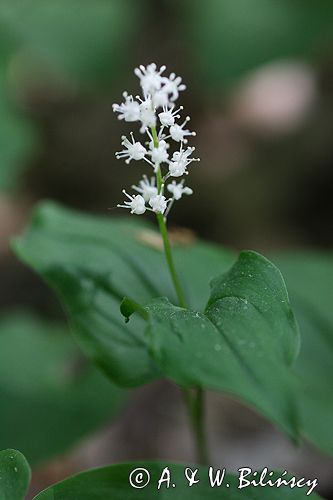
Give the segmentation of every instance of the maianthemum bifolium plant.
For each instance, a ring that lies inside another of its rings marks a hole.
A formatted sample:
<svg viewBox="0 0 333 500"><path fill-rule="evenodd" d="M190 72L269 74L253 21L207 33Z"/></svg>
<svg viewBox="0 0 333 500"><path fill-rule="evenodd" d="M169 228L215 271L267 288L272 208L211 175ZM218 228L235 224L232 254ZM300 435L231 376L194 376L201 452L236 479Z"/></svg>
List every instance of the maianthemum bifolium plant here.
<svg viewBox="0 0 333 500"><path fill-rule="evenodd" d="M207 328L206 322L198 312L194 316L189 312L184 292L177 274L167 230L167 218L175 201L180 200L184 194L189 195L193 193L190 187L185 186L185 178L189 173L193 163L200 160L191 156L195 149L187 145L188 137L197 135L186 128L190 118L181 119L182 106L175 106L181 92L187 88L173 72L169 77L164 76L166 66L158 67L153 63L146 67L142 66L134 70L139 79L143 95L134 97L126 92L123 93L124 101L121 105L113 104L113 110L118 114L118 118L127 122L140 122L140 134L146 134L146 138L143 142L135 140L134 133L130 131L131 141L124 135L121 142L125 149L116 153L117 159L124 159L128 165L132 160L144 162L144 168L150 170L150 179L145 173L137 186L133 185L132 189L140 194L132 195L123 190L127 200L117 206L130 210L131 214L142 215L148 210L156 213L159 229L163 242L165 257L178 300L178 305L188 313L161 303L156 304L143 308L129 298L124 299L120 308L126 317L134 311L138 312L144 319L148 319L147 312L159 316L159 321L163 321L163 315L167 314L166 322L179 316L179 324L193 323L193 328L202 329L202 336ZM202 387L193 385L194 389L182 388L194 432L197 448L197 458L200 463L208 463L208 453L203 425L204 399ZM248 262L247 267L240 273L249 282L255 275L257 264L267 271L271 265L257 254L246 253L241 258ZM222 309L216 305L224 297L222 292L221 298L214 301L210 311L214 319L211 323L212 334L224 324ZM249 306L248 299L240 295L237 299L236 315L238 309L247 310ZM257 350L260 355L260 348L254 337L248 348ZM223 348L216 337L216 343L211 346L217 353ZM290 312L290 327L295 330L292 335L296 339L296 326ZM267 282L263 290L257 289L258 299L263 291L271 287L273 283ZM221 283L220 277L216 282L216 289L219 290ZM286 295L281 300L281 305L287 303L288 299ZM201 356L201 351L194 352L194 359ZM284 285L280 276L281 290ZM251 261L253 261L253 275L251 269ZM239 343L248 341L240 339ZM221 292L217 290L217 298Z"/></svg>
<svg viewBox="0 0 333 500"><path fill-rule="evenodd" d="M189 117L181 118L183 108L175 104L186 85L173 73L165 77L165 68L151 64L135 69L143 92L140 98L123 93L124 103L112 105L121 120L139 123L140 141L131 131L129 137L122 136L123 149L115 155L127 163L141 162L145 172L131 194L124 190L125 201L118 206L137 216L155 212L160 235L141 216L125 219L93 217L78 214L48 202L35 211L29 230L14 242L14 249L21 259L39 273L55 291L63 303L76 340L87 356L106 373L113 383L121 387L136 387L163 377L175 382L182 391L195 441L199 483L190 488L181 465L160 463L128 463L87 471L48 488L37 496L35 500L68 500L156 498L191 499L213 498L237 500L244 498L258 499L305 498L316 485L291 479L288 488L259 487L253 482L244 489L239 489L236 476L229 475L219 488L213 488L204 466L210 463L204 422L205 390L216 390L239 398L277 425L295 443L302 433L312 436L312 396L299 407L300 378L292 366L299 352L299 333L282 275L275 265L256 252L242 251L237 258L234 253L200 242L189 245L170 245L167 223L171 208L184 196L192 195L192 190L184 180L199 159L193 157L194 148L188 145L188 139L196 134L187 129ZM0 453L0 463L5 481L0 482L0 497L22 500L29 481L29 467L20 452L8 450ZM133 470L143 466L150 471L150 479L145 487L145 477L138 476L139 485L144 491L133 487L129 480ZM167 466L172 472L171 486L157 490L158 481ZM280 474L271 472L270 479L279 479ZM300 414L306 416L304 426ZM158 248L161 241L164 254Z"/></svg>

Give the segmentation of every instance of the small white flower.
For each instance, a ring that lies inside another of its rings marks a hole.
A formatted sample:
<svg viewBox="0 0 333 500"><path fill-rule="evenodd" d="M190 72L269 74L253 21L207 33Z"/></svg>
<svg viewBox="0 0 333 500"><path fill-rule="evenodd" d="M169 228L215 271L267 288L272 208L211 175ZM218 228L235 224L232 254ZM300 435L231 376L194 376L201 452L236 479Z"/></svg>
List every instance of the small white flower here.
<svg viewBox="0 0 333 500"><path fill-rule="evenodd" d="M186 85L182 84L182 78L180 77L176 77L175 73L171 73L169 77L170 78L163 77L162 79L164 84L163 89L163 90L169 94L171 94L170 100L173 101L177 100L179 96L179 91L182 91L186 89Z"/></svg>
<svg viewBox="0 0 333 500"><path fill-rule="evenodd" d="M184 138L187 136L195 136L196 134L195 132L191 132L183 127L190 121L190 117L187 117L181 125L177 124L172 125L170 128L170 136L174 141L187 143L187 139Z"/></svg>
<svg viewBox="0 0 333 500"><path fill-rule="evenodd" d="M169 96L167 91L166 91L163 86L161 89L155 92L154 93L152 97L153 103L155 108L163 107L169 105Z"/></svg>
<svg viewBox="0 0 333 500"><path fill-rule="evenodd" d="M153 95L155 91L161 89L163 78L161 75L167 67L163 66L157 71L157 67L155 63L151 63L146 67L142 65L134 70L135 74L139 77L141 86L145 95L149 94Z"/></svg>
<svg viewBox="0 0 333 500"><path fill-rule="evenodd" d="M155 166L167 161L169 156L167 149L169 148L169 144L164 140L160 140L158 144L158 147L154 147L154 144L150 143L151 151L147 154L150 154L152 161L155 165Z"/></svg>
<svg viewBox="0 0 333 500"><path fill-rule="evenodd" d="M145 100L141 101L140 108L140 120L142 124L142 125L139 132L144 133L148 127L154 127L156 124L156 117L154 107L152 101L150 97L147 97Z"/></svg>
<svg viewBox="0 0 333 500"><path fill-rule="evenodd" d="M167 187L168 190L172 195L175 200L178 200L182 198L183 194L187 195L191 195L193 194L193 190L192 189L188 187L184 187L184 180L177 184L176 181L172 181Z"/></svg>
<svg viewBox="0 0 333 500"><path fill-rule="evenodd" d="M122 120L123 118L127 122L132 122L140 120L140 106L138 102L134 100L133 96L128 94L127 92L123 92L123 97L125 98L125 102L119 105L114 103L112 107L114 112L118 112L119 114L118 119Z"/></svg>
<svg viewBox="0 0 333 500"><path fill-rule="evenodd" d="M169 164L169 172L170 176L175 177L179 177L185 174L188 174L187 167L191 162L196 161L201 161L197 158L189 158L189 157L195 149L194 147L189 147L184 151L181 146L181 150L173 153L172 159Z"/></svg>
<svg viewBox="0 0 333 500"><path fill-rule="evenodd" d="M166 210L168 201L166 199L162 194L156 194L158 195L152 197L149 201L149 205L153 208L152 209L155 213L159 213L163 214Z"/></svg>
<svg viewBox="0 0 333 500"><path fill-rule="evenodd" d="M127 149L115 153L117 159L123 158L127 158L125 161L128 165L132 159L137 161L143 159L147 153L146 148L139 142L135 142L134 138L133 133L131 133L132 143L125 137L127 136L122 136L122 140L121 144Z"/></svg>
<svg viewBox="0 0 333 500"><path fill-rule="evenodd" d="M188 173L187 171L185 162L181 162L177 161L178 162L171 162L169 165L169 170L170 176L175 177L180 177L183 175Z"/></svg>
<svg viewBox="0 0 333 500"><path fill-rule="evenodd" d="M150 199L158 194L158 190L156 186L155 185L155 177L151 177L150 181L147 176L143 174L143 179L139 181L139 186L137 186L133 185L132 188L136 191L140 193L147 203Z"/></svg>
<svg viewBox="0 0 333 500"><path fill-rule="evenodd" d="M178 109L174 111L174 106L173 104L169 110L166 106L163 106L163 112L159 113L159 117L160 121L163 126L167 126L169 127L174 125L175 123L175 119L180 117L181 116L177 113L183 109L182 105L179 109Z"/></svg>
<svg viewBox="0 0 333 500"><path fill-rule="evenodd" d="M130 196L124 189L123 192L127 197L131 201L125 201L124 204L118 204L117 207L122 208L130 209L131 214L135 214L139 215L144 214L147 209L145 205L145 201L143 197L140 195Z"/></svg>

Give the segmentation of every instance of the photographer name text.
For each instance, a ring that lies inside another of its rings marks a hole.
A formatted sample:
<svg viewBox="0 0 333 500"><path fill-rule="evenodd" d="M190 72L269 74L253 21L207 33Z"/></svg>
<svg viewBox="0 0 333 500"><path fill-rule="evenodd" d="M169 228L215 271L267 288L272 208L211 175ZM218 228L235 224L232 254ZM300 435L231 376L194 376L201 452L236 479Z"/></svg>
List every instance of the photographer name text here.
<svg viewBox="0 0 333 500"><path fill-rule="evenodd" d="M230 479L225 468L217 469L210 466L206 472L202 469L190 467L184 467L184 484L190 488L194 488L202 482L212 488L236 488L240 490L245 490L250 487L267 488L277 488L304 489L307 496L311 495L318 484L318 479L314 479L298 478L288 473L288 471L278 472L269 471L267 467L260 471L256 471L248 467L243 467L238 469L238 475L234 475L235 480L230 484ZM177 488L177 484L173 480L172 468L165 467L157 479L152 480L149 470L143 467L139 467L131 471L129 478L129 482L132 487L136 489L141 489L145 488L149 485L155 484L157 490ZM177 478L179 482L178 474Z"/></svg>

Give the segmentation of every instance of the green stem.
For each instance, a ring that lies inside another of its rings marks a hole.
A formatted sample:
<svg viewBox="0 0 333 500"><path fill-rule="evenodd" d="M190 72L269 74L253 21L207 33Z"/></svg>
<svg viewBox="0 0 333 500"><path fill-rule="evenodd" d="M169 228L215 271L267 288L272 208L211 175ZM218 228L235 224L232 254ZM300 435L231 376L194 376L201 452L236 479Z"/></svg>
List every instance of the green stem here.
<svg viewBox="0 0 333 500"><path fill-rule="evenodd" d="M208 464L208 455L206 443L206 438L204 428L204 391L199 387L192 390L185 388L182 389L183 396L185 401L190 422L193 434L195 438L197 459L200 464ZM163 240L164 250L170 274L177 296L180 307L186 308L186 301L174 264L168 232L165 219L162 213L156 213L157 218L161 235ZM160 166L158 166L156 172L156 178L158 193L161 194L163 190L163 178ZM159 142L156 127L151 127L154 146L157 149Z"/></svg>
<svg viewBox="0 0 333 500"><path fill-rule="evenodd" d="M158 193L160 194L162 190L163 186L163 178L160 167L159 165L157 168L156 174L157 184ZM159 142L158 136L157 134L156 127L151 127L151 129L153 140L154 148L158 148Z"/></svg>
<svg viewBox="0 0 333 500"><path fill-rule="evenodd" d="M172 280L177 296L179 303L180 307L186 308L186 303L184 294L177 275L173 260L170 242L169 240L168 233L165 221L163 215L159 213L157 214L157 218L161 235L163 240L165 254L168 266Z"/></svg>
<svg viewBox="0 0 333 500"><path fill-rule="evenodd" d="M184 399L186 403L188 414L192 429L193 435L195 436L197 460L200 465L208 465L209 461L206 437L204 426L205 417L204 412L205 405L204 404L204 393L203 388L199 387L192 390L190 389L182 389Z"/></svg>
<svg viewBox="0 0 333 500"><path fill-rule="evenodd" d="M152 135L155 149L156 148L157 148L159 144L159 141L155 125L154 127L151 127Z"/></svg>

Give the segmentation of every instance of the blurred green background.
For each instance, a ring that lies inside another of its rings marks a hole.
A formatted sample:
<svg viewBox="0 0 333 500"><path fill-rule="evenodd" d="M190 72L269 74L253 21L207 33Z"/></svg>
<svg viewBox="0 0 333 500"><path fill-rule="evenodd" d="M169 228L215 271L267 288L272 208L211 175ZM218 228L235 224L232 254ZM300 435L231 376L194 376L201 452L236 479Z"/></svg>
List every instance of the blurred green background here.
<svg viewBox="0 0 333 500"><path fill-rule="evenodd" d="M92 213L123 216L122 211L107 211L122 200L121 190L139 179L141 170L116 161L113 153L119 149L120 136L132 129L116 119L110 105L120 101L123 89L135 94L139 87L133 68L154 61L181 75L188 87L181 100L192 119L190 128L198 133L194 142L202 161L192 169L189 183L196 193L178 204L170 220L171 227L186 226L200 237L237 249L250 248L271 254L290 249L311 249L329 254L332 249L333 111L333 4L332 0L0 0L0 296L2 315L0 322L0 448L18 446L38 468L35 481L38 487L86 466L117 459L158 457L187 458L188 436L180 439L177 450L168 448L172 428L177 421L179 433L185 432L177 397L170 386L154 385L137 393L113 426L109 427L110 416L117 413L125 397L84 360L70 340L60 307L51 292L9 252L10 237L22 230L36 201L49 197L69 206ZM315 451L297 452L261 420L246 414L236 417L238 407L231 401L216 402L213 395L210 424L218 430L223 423L223 458L232 467L246 458L262 463L266 456L279 465L287 465L304 473L320 470L326 499L333 490L330 475L332 461ZM69 453L72 446L103 423L105 431ZM152 404L162 389L169 404ZM66 452L61 458L46 466L47 460ZM147 421L152 431L151 440L147 439ZM93 411L85 400L94 398ZM321 279L330 279L325 271Z"/></svg>

